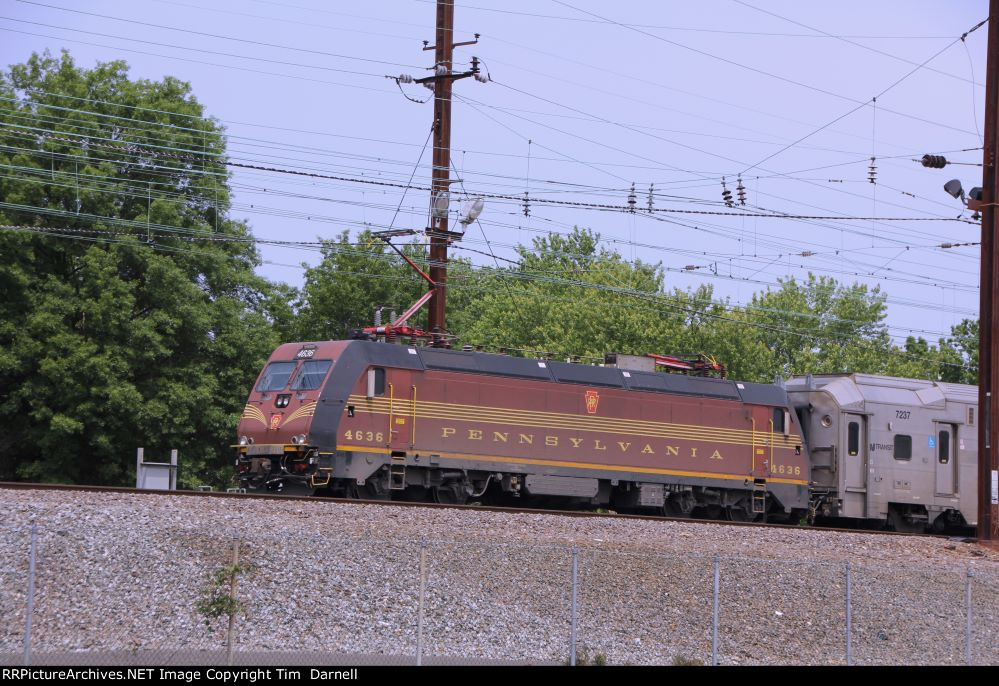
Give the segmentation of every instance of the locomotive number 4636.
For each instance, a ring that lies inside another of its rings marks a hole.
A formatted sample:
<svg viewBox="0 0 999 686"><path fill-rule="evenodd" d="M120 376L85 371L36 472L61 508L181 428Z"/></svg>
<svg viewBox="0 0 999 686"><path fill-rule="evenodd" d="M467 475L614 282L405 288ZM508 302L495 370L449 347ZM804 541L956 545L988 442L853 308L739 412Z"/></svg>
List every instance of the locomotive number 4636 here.
<svg viewBox="0 0 999 686"><path fill-rule="evenodd" d="M345 437L347 440L383 442L384 438L384 434L382 432L362 431L353 431L349 430L345 432Z"/></svg>
<svg viewBox="0 0 999 686"><path fill-rule="evenodd" d="M773 468L772 473L784 474L793 475L801 475L801 466L780 465Z"/></svg>

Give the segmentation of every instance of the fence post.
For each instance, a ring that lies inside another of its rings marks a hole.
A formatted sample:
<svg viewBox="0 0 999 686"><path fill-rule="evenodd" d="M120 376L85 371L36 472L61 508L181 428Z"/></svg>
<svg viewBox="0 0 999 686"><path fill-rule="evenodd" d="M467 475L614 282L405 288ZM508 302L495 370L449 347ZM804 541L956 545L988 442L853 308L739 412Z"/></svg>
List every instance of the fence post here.
<svg viewBox="0 0 999 686"><path fill-rule="evenodd" d="M966 573L966 586L965 590L966 608L966 631L965 642L966 664L972 666L972 621L973 617L972 600L972 580L973 572L972 567L968 565Z"/></svg>
<svg viewBox="0 0 999 686"><path fill-rule="evenodd" d="M425 604L426 578L426 555L427 543L426 539L422 539L420 545L419 580L418 613L417 639L416 656L416 666L422 666L423 640L423 635Z"/></svg>
<svg viewBox="0 0 999 686"><path fill-rule="evenodd" d="M851 566L848 561L845 566L846 578L845 598L846 604L846 662L847 666L852 666L852 585Z"/></svg>
<svg viewBox="0 0 999 686"><path fill-rule="evenodd" d="M178 449L172 449L170 453L170 462L171 466L169 475L168 490L174 491L177 490L178 453Z"/></svg>
<svg viewBox="0 0 999 686"><path fill-rule="evenodd" d="M572 547L571 589L570 638L570 647L569 666L576 666L577 644L577 600L578 578L578 547Z"/></svg>
<svg viewBox="0 0 999 686"><path fill-rule="evenodd" d="M142 465L144 457L144 448L140 447L137 450L136 473L136 488L144 488L142 469Z"/></svg>
<svg viewBox="0 0 999 686"><path fill-rule="evenodd" d="M25 628L24 636L23 665L27 667L30 663L30 649L32 629L33 611L35 587L36 560L37 548L37 525L32 525L30 534L28 582L26 605Z"/></svg>
<svg viewBox="0 0 999 686"><path fill-rule="evenodd" d="M718 642L719 608L720 568L720 561L718 556L715 556L713 560L714 577L713 586L713 604L712 627L712 653L711 662L712 666L717 666L718 662L718 654L717 656Z"/></svg>
<svg viewBox="0 0 999 686"><path fill-rule="evenodd" d="M233 543L233 548L230 581L230 598L232 602L230 609L229 620L227 634L227 665L232 667L234 654L235 622L237 612L236 607L236 598L239 557L239 548L240 542L237 538Z"/></svg>

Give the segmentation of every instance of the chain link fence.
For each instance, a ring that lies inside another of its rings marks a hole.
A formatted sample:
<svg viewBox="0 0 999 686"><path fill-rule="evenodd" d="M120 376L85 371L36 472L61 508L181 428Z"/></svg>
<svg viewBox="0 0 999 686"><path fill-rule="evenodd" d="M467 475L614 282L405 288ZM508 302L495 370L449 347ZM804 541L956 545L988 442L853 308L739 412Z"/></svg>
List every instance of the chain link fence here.
<svg viewBox="0 0 999 686"><path fill-rule="evenodd" d="M43 527L0 528L4 563L0 571L0 662L4 665L141 665L544 664L976 664L999 665L999 570L988 563L943 565L790 561L739 556L676 555L622 548L572 547L468 541L377 541L339 537L335 531L287 538L267 531L234 539L220 527L199 527L193 521L190 530L152 533L139 544L123 545L112 527L84 537Z"/></svg>

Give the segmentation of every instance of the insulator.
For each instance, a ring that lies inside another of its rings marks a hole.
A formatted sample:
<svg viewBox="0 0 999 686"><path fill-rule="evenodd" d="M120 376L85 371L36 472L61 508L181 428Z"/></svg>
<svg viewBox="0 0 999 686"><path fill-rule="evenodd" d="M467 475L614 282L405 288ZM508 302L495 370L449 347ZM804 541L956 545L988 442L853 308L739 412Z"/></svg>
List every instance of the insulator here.
<svg viewBox="0 0 999 686"><path fill-rule="evenodd" d="M724 202L727 207L733 207L734 205L731 192L727 188L725 177L722 177L722 197Z"/></svg>
<svg viewBox="0 0 999 686"><path fill-rule="evenodd" d="M397 77L397 82L402 83L409 84L414 82L414 76L407 74L402 74Z"/></svg>
<svg viewBox="0 0 999 686"><path fill-rule="evenodd" d="M627 201L629 208L629 212L634 212L637 200L635 192L635 186L633 182Z"/></svg>
<svg viewBox="0 0 999 686"><path fill-rule="evenodd" d="M737 179L737 193L740 205L745 206L746 204L746 190L741 179L741 174Z"/></svg>
<svg viewBox="0 0 999 686"><path fill-rule="evenodd" d="M938 169L943 168L949 163L943 155L933 155L927 154L922 157L921 164L925 167Z"/></svg>
<svg viewBox="0 0 999 686"><path fill-rule="evenodd" d="M871 156L871 163L869 166L868 177L869 183L876 184L877 175L876 158Z"/></svg>
<svg viewBox="0 0 999 686"><path fill-rule="evenodd" d="M530 210L529 197L528 192L525 191L524 195L523 204L523 213L525 217L530 217Z"/></svg>
<svg viewBox="0 0 999 686"><path fill-rule="evenodd" d="M648 198L648 211L651 212L653 211L653 207L654 189L653 184L650 184Z"/></svg>
<svg viewBox="0 0 999 686"><path fill-rule="evenodd" d="M474 76L475 80L480 82L483 83L488 83L489 79L488 75L485 75L480 73L476 73Z"/></svg>
<svg viewBox="0 0 999 686"><path fill-rule="evenodd" d="M801 258L802 257L809 257L814 255L815 253L812 251L807 250L800 253Z"/></svg>
<svg viewBox="0 0 999 686"><path fill-rule="evenodd" d="M375 310L374 315L374 326L376 327L381 326L382 322L382 308L379 307Z"/></svg>

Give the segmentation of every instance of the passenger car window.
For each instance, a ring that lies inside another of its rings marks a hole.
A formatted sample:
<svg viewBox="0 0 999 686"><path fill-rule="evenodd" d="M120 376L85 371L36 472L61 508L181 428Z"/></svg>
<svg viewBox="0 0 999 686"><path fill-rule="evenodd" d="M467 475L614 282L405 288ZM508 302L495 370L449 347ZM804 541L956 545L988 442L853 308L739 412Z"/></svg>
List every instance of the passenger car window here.
<svg viewBox="0 0 999 686"><path fill-rule="evenodd" d="M940 430L938 436L939 448L938 457L940 464L947 464L949 461L950 437L950 432L945 430Z"/></svg>
<svg viewBox="0 0 999 686"><path fill-rule="evenodd" d="M910 460L912 453L912 437L908 435L895 434L894 439L894 446L893 457L897 460Z"/></svg>
<svg viewBox="0 0 999 686"><path fill-rule="evenodd" d="M283 389L287 385L288 381L296 366L297 362L272 362L266 368L257 387L258 392L278 391Z"/></svg>
<svg viewBox="0 0 999 686"><path fill-rule="evenodd" d="M331 365L331 361L325 360L311 360L303 363L292 384L292 390L314 390L320 387Z"/></svg>
<svg viewBox="0 0 999 686"><path fill-rule="evenodd" d="M859 454L859 423L855 422L850 422L848 425L848 454L851 456L855 456Z"/></svg>

